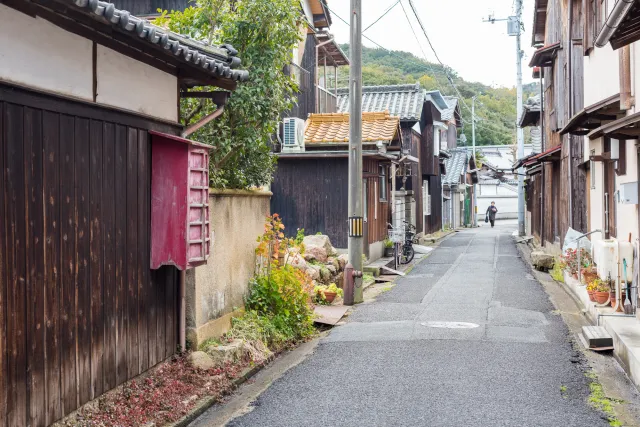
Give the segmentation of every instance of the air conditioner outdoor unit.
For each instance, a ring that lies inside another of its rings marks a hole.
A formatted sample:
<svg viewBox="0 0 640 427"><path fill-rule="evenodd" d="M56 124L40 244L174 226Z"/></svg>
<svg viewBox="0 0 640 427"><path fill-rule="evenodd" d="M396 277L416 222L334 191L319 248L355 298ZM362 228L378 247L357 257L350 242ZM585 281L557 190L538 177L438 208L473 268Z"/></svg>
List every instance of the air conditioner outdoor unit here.
<svg viewBox="0 0 640 427"><path fill-rule="evenodd" d="M298 118L285 118L283 122L283 145L282 150L284 153L299 152L304 152L305 150L304 135L305 121Z"/></svg>

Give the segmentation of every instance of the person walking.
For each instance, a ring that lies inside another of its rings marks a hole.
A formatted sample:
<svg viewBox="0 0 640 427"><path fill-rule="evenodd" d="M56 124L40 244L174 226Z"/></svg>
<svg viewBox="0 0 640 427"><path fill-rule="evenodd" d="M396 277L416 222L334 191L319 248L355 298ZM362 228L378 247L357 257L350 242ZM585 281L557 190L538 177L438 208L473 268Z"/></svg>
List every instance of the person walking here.
<svg viewBox="0 0 640 427"><path fill-rule="evenodd" d="M485 222L490 222L492 228L494 228L496 215L498 211L497 207L495 205L495 201L492 201L486 212L486 215Z"/></svg>

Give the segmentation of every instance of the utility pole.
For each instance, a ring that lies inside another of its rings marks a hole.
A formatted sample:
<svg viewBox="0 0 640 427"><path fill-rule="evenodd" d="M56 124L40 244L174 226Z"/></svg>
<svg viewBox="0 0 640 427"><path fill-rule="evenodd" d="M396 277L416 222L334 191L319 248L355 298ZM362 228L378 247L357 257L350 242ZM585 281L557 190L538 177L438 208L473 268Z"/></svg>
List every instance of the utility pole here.
<svg viewBox="0 0 640 427"><path fill-rule="evenodd" d="M350 21L350 72L349 87L350 117L349 154L348 163L349 167L348 178L349 183L348 196L349 233L348 244L348 251L349 261L356 271L362 271L363 239L363 230L364 224L363 220L362 185L362 103L362 33L361 29L362 21L362 0L351 0L350 7L351 14ZM354 290L354 303L359 303L363 301L362 278L356 276Z"/></svg>
<svg viewBox="0 0 640 427"><path fill-rule="evenodd" d="M516 0L516 9L517 31L516 39L517 49L517 120L519 120L522 114L523 108L522 69L522 53L521 46L522 24L522 14L523 0ZM520 236L525 236L525 223L524 178L524 168L521 166L518 170L518 231ZM518 160L524 158L524 134L523 130L520 126L516 126L517 134Z"/></svg>
<svg viewBox="0 0 640 427"><path fill-rule="evenodd" d="M491 15L483 22L489 22L493 24L497 21L508 21L508 32L509 36L516 36L517 81L517 121L521 117L523 108L522 97L522 57L523 53L521 47L522 23L522 16L523 0L515 0L516 10L516 16L512 16L506 19L497 19ZM525 235L525 227L524 178L524 167L518 168L518 233L521 237ZM518 160L524 157L524 134L523 129L516 125L517 147L517 154Z"/></svg>
<svg viewBox="0 0 640 427"><path fill-rule="evenodd" d="M472 99L472 151L474 162L474 166L477 170L476 155L476 150L475 127L475 103L477 96L476 94ZM475 183L473 186L473 226L477 226L477 217L478 213L477 200L477 186Z"/></svg>

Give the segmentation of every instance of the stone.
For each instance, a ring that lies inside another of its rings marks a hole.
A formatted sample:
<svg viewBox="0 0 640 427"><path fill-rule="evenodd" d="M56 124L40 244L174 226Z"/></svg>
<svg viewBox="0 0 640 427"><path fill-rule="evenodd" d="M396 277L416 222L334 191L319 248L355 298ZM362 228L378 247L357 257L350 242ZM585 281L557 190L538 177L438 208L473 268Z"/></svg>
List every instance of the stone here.
<svg viewBox="0 0 640 427"><path fill-rule="evenodd" d="M295 268L302 269L300 270L305 270L307 267L307 262L303 256L296 252L290 251L286 261L287 263Z"/></svg>
<svg viewBox="0 0 640 427"><path fill-rule="evenodd" d="M341 272L336 276L335 281L336 285L340 288L343 288L344 286L344 274L345 273Z"/></svg>
<svg viewBox="0 0 640 427"><path fill-rule="evenodd" d="M306 252L304 254L304 260L308 262L317 261L316 256L310 253Z"/></svg>
<svg viewBox="0 0 640 427"><path fill-rule="evenodd" d="M338 258L333 257L329 257L327 260L327 265L331 265L337 270L335 271L340 271L340 264L337 259Z"/></svg>
<svg viewBox="0 0 640 427"><path fill-rule="evenodd" d="M327 264L326 266L325 264L326 269L330 272L331 276L335 276L337 273L338 272L336 267L335 266L331 264Z"/></svg>
<svg viewBox="0 0 640 427"><path fill-rule="evenodd" d="M309 247L305 248L305 256L309 255L313 257L312 258L321 263L327 262L326 261L328 257L327 250L322 247Z"/></svg>
<svg viewBox="0 0 640 427"><path fill-rule="evenodd" d="M206 352L213 360L216 366L222 366L228 362L233 363L244 359L248 356L248 351L245 347L244 341L240 340L234 340L230 343L225 345L213 345L208 347Z"/></svg>
<svg viewBox="0 0 640 427"><path fill-rule="evenodd" d="M316 280L320 278L320 270L315 268L313 267L315 266L308 266L306 270L306 273L308 277L315 281Z"/></svg>
<svg viewBox="0 0 640 427"><path fill-rule="evenodd" d="M192 353L188 356L188 360L191 365L198 369L207 370L216 367L216 364L213 358L203 351L197 351Z"/></svg>
<svg viewBox="0 0 640 427"><path fill-rule="evenodd" d="M531 257L533 265L539 270L549 270L554 268L555 260L553 256L546 253L542 251L535 251L531 253Z"/></svg>
<svg viewBox="0 0 640 427"><path fill-rule="evenodd" d="M339 269L340 271L344 271L345 267L348 262L348 254L342 254L337 257L337 260L339 264Z"/></svg>
<svg viewBox="0 0 640 427"><path fill-rule="evenodd" d="M337 254L335 249L332 245L328 236L324 235L312 235L304 237L303 243L305 248L305 253L308 253L314 255L318 261L323 263L327 261L327 257L331 256L335 256Z"/></svg>
<svg viewBox="0 0 640 427"><path fill-rule="evenodd" d="M331 274L329 269L325 266L323 266L320 271L320 277L323 282L326 283L331 280Z"/></svg>

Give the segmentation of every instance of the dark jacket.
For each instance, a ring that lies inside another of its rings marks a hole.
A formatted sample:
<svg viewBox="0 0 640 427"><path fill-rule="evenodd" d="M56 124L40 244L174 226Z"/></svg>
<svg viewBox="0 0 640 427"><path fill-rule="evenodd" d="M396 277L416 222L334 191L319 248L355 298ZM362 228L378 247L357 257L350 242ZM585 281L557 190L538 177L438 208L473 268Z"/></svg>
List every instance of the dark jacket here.
<svg viewBox="0 0 640 427"><path fill-rule="evenodd" d="M489 220L494 221L498 210L495 206L492 206L490 205L487 210L486 214L489 218Z"/></svg>

